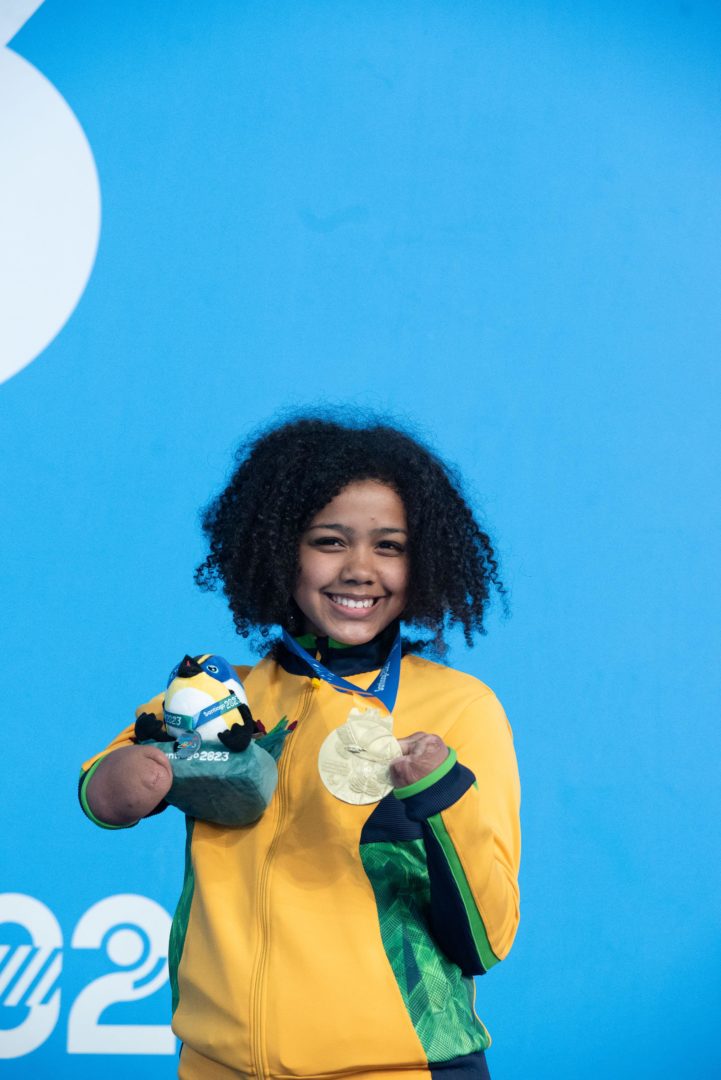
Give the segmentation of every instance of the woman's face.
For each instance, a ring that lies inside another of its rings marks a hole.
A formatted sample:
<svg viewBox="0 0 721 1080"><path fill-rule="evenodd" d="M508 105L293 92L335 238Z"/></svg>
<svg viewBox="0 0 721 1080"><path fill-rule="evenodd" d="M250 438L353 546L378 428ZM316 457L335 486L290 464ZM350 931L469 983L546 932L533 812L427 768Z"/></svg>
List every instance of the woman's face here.
<svg viewBox="0 0 721 1080"><path fill-rule="evenodd" d="M405 607L408 583L407 524L403 502L395 491L380 481L364 480L351 482L313 518L300 540L299 572L293 596L305 619L304 631L333 638L345 644L362 644L368 642L400 615Z"/></svg>

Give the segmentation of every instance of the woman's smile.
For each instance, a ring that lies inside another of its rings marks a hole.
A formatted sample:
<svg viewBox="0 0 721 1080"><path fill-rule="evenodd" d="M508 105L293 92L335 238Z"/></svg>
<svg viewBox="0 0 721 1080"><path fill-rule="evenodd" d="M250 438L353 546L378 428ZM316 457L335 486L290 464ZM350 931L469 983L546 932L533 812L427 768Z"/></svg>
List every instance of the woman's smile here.
<svg viewBox="0 0 721 1080"><path fill-rule="evenodd" d="M353 610L360 611L368 611L383 598L379 597L369 597L367 598L334 594L326 594L334 604Z"/></svg>

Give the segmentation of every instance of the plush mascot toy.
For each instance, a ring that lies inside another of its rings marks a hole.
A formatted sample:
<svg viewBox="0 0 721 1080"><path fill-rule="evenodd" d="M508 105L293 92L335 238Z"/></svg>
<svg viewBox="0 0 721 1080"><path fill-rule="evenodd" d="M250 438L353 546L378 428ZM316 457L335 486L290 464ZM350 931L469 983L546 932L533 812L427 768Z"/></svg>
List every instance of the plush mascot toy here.
<svg viewBox="0 0 721 1080"><path fill-rule="evenodd" d="M277 769L274 758L253 739L257 731L243 688L233 668L224 658L210 653L194 657L186 655L171 673L163 703L163 718L151 713L142 713L136 721L135 736L138 743L155 746L167 754L173 769L173 783L165 800L190 816L228 826L246 825L260 817L270 801L277 782Z"/></svg>

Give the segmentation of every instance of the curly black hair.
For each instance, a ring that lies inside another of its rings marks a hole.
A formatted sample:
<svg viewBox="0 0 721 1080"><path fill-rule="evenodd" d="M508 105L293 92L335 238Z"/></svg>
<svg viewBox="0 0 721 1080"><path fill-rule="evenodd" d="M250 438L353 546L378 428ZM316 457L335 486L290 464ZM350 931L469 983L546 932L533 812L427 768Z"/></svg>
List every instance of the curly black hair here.
<svg viewBox="0 0 721 1080"><path fill-rule="evenodd" d="M408 521L409 589L402 619L434 634L430 642L414 642L444 652L443 628L460 623L469 646L474 632L484 633L484 618L493 588L506 598L490 537L479 527L463 495L458 477L432 452L414 438L388 423L364 418L339 421L318 415L306 415L266 429L239 448L230 482L202 513L202 528L209 541L209 554L194 572L198 586L212 592L220 584L230 606L237 631L246 638L255 629L266 640L274 624L300 630L300 613L292 597L297 577L300 538L312 518L351 482L370 479L385 483L397 492L404 504Z"/></svg>

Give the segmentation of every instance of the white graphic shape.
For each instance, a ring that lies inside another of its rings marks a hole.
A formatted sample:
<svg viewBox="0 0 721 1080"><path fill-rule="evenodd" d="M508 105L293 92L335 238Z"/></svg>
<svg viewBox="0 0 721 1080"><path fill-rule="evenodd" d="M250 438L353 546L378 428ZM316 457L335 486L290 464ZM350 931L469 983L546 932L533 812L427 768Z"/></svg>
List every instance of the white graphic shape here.
<svg viewBox="0 0 721 1080"><path fill-rule="evenodd" d="M59 977L61 969L62 934L55 916L43 903L28 895L13 893L0 894L0 924L11 923L22 926L30 936L33 946L19 945L14 950L4 945L0 951L0 962L5 961L1 976L0 1007L10 1007L19 1005L37 973L51 956L56 955L30 996L24 1003L29 1009L26 1017L14 1028L0 1030L0 1059L16 1058L31 1053L44 1043L53 1031L58 1019L60 1007L60 988L56 988L47 1001L43 1001ZM27 968L23 968L34 947L38 949L37 955ZM19 982L14 982L18 972L22 972ZM10 986L10 994L4 994Z"/></svg>
<svg viewBox="0 0 721 1080"><path fill-rule="evenodd" d="M71 944L74 949L104 949L112 962L130 969L98 977L85 987L73 1003L68 1020L68 1052L79 1054L174 1054L175 1037L169 1025L99 1023L102 1012L112 1004L139 1000L151 995L165 983L168 977L167 956L171 920L165 909L149 898L135 894L118 894L99 901L86 912L76 926Z"/></svg>
<svg viewBox="0 0 721 1080"><path fill-rule="evenodd" d="M0 44L5 46L30 18L35 11L41 6L44 0L3 0L0 4Z"/></svg>
<svg viewBox="0 0 721 1080"><path fill-rule="evenodd" d="M100 189L93 155L77 118L55 87L32 65L7 47L2 47L40 5L34 0L2 0L0 7L0 249L0 382L9 378L37 357L58 334L75 308L85 288L95 260L100 230Z"/></svg>

